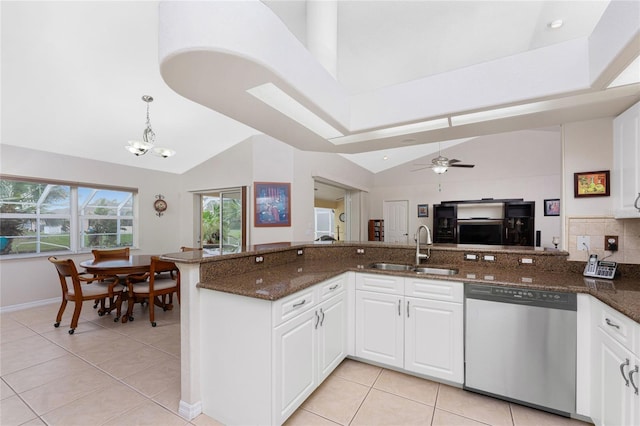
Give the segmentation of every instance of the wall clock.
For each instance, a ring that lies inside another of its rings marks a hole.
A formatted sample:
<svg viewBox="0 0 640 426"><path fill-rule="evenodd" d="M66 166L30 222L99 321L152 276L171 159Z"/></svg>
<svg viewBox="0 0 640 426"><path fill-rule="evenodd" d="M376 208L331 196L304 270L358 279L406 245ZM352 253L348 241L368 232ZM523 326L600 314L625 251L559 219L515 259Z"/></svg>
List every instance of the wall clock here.
<svg viewBox="0 0 640 426"><path fill-rule="evenodd" d="M155 196L157 198L155 202L154 203L154 207L157 216L161 217L166 210L168 206L167 203L162 195L159 194Z"/></svg>
<svg viewBox="0 0 640 426"><path fill-rule="evenodd" d="M345 214L344 212L340 213L339 218L339 219L341 222L345 222Z"/></svg>

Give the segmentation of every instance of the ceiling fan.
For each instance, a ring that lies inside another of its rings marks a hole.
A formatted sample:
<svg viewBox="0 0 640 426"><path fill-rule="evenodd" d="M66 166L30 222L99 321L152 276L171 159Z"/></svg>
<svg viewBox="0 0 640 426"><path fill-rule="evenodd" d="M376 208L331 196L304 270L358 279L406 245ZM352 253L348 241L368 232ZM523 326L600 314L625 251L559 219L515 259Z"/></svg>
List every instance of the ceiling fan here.
<svg viewBox="0 0 640 426"><path fill-rule="evenodd" d="M453 167L472 168L476 165L472 164L461 164L460 161L462 160L454 159L449 159L441 155L440 150L438 151L438 157L432 159L431 164L414 164L414 166L424 166L419 168L411 171L417 171L425 169L430 168L437 174L442 174L446 172L449 167Z"/></svg>

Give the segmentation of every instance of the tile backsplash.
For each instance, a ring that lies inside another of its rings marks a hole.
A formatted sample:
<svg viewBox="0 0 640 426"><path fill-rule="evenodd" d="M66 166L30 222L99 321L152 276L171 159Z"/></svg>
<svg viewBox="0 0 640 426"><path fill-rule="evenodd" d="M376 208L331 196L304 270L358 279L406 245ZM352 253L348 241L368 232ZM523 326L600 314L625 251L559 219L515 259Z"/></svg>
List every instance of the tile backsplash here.
<svg viewBox="0 0 640 426"><path fill-rule="evenodd" d="M640 264L640 219L626 219L622 220L609 217L567 217L566 228L568 235L568 244L564 247L570 254L568 260L579 261L586 261L589 254L597 254L599 258L621 263L634 264ZM604 235L618 236L618 248L617 252L605 251ZM579 237L588 237L589 245L589 250L579 250L578 245Z"/></svg>

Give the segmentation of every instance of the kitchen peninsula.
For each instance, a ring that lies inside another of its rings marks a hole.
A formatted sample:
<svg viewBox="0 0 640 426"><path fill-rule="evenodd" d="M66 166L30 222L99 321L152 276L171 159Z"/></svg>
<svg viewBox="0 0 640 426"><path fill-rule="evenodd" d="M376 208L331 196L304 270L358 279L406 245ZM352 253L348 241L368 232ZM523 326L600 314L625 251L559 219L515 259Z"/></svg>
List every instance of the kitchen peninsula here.
<svg viewBox="0 0 640 426"><path fill-rule="evenodd" d="M640 320L640 289L635 269L621 270L622 276L612 281L585 279L581 273L584 263L566 261L567 253L519 247L452 245L436 245L431 247L431 257L426 264L457 269L457 274L444 276L372 269L371 264L378 262L413 264L416 247L375 242L342 242L338 243L282 243L248 248L242 253L219 256L198 252L168 254L163 257L176 261L181 271L181 303L182 375L180 413L190 419L203 412L227 424L280 424L314 390L326 374L346 356L355 357L356 319L354 315L356 278L368 277L423 282L441 289L461 287L466 283L479 283L568 292L593 296L637 324ZM281 347L302 336L302 346L314 353L302 354L313 359L315 372L304 375L288 375L291 371L282 368L305 364ZM336 334L343 334L339 342L313 331L326 326ZM461 387L462 380L449 378L439 379L427 373L417 374ZM294 335L291 330L309 329L309 335ZM298 378L309 382L294 383ZM335 321L334 313L343 320ZM340 349L340 341L344 342L344 349Z"/></svg>

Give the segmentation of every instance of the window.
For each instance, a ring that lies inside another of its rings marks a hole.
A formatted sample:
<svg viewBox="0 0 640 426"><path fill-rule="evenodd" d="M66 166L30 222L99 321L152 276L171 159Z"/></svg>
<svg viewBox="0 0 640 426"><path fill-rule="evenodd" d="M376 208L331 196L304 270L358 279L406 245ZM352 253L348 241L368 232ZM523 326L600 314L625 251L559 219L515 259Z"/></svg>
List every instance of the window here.
<svg viewBox="0 0 640 426"><path fill-rule="evenodd" d="M334 238L335 236L333 231L334 227L334 209L320 208L314 208L315 214L315 239Z"/></svg>
<svg viewBox="0 0 640 426"><path fill-rule="evenodd" d="M134 197L136 193L130 190L99 188L53 183L0 179L0 255L30 255L42 253L87 251L93 248L106 248L133 245L134 227Z"/></svg>

